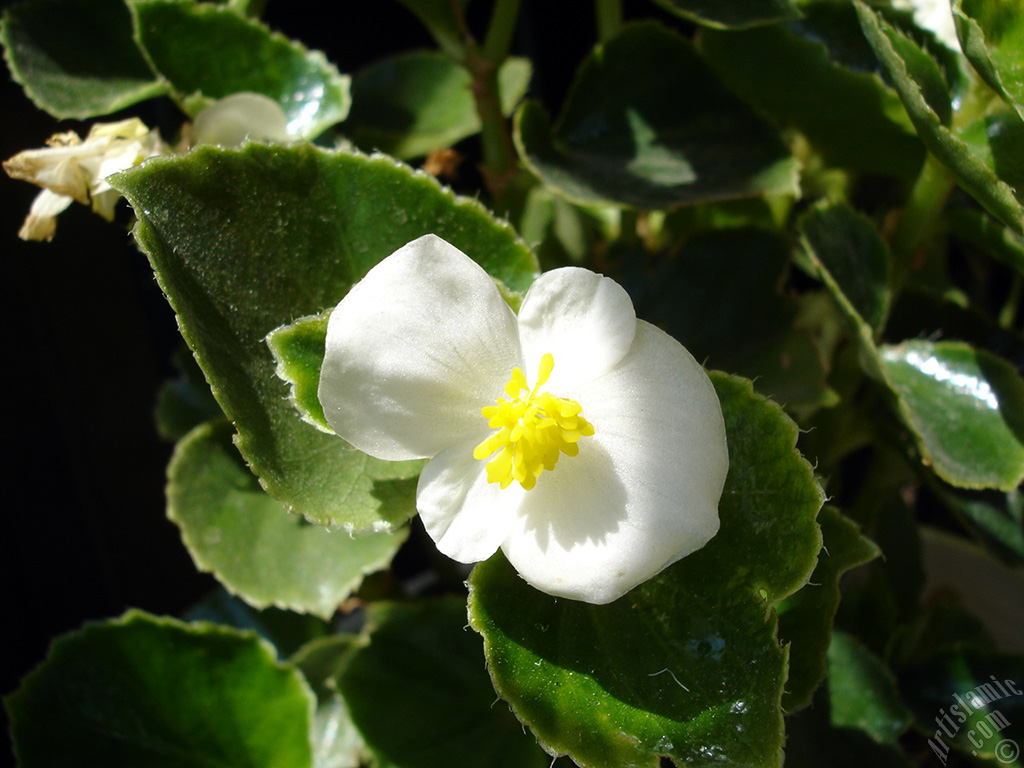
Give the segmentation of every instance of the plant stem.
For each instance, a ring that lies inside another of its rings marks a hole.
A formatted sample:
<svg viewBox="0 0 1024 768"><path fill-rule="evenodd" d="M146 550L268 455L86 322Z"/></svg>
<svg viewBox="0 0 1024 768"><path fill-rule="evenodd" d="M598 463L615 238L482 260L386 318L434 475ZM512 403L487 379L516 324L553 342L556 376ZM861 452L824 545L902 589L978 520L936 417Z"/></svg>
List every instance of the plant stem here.
<svg viewBox="0 0 1024 768"><path fill-rule="evenodd" d="M622 26L622 0L595 0L596 21L598 42L605 43L616 35Z"/></svg>
<svg viewBox="0 0 1024 768"><path fill-rule="evenodd" d="M1024 277L1019 273L1014 273L1007 300L999 316L999 323L1001 327L1008 329L1014 330L1021 301L1021 296L1024 291Z"/></svg>
<svg viewBox="0 0 1024 768"><path fill-rule="evenodd" d="M481 138L483 153L483 173L485 182L496 206L500 206L509 185L517 170L517 160L507 121L502 112L498 72L509 52L518 17L520 0L497 0L483 47L470 44L466 64L472 76L472 91L478 116L481 122Z"/></svg>
<svg viewBox="0 0 1024 768"><path fill-rule="evenodd" d="M920 266L921 248L934 231L954 182L945 167L932 154L928 153L892 237L892 247L894 258L893 290L898 290L910 273Z"/></svg>

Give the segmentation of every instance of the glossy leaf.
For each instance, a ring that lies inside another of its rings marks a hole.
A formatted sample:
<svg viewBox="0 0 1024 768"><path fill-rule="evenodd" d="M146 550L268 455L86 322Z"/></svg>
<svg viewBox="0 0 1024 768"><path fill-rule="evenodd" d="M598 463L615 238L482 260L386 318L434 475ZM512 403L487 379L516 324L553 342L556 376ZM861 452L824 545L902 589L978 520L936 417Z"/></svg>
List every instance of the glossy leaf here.
<svg viewBox="0 0 1024 768"><path fill-rule="evenodd" d="M460 597L414 604L378 603L368 608L369 642L350 655L336 680L355 722L380 766L400 766L404 768L449 768L453 766L487 765L496 768L543 768L551 762L505 707L497 704L483 662L479 638L466 628L465 602Z"/></svg>
<svg viewBox="0 0 1024 768"><path fill-rule="evenodd" d="M130 5L135 18L138 40L154 69L166 80L185 109L193 115L211 100L244 91L264 94L279 103L288 119L288 130L292 135L312 138L346 117L349 107L349 78L340 74L321 52L311 51L226 7L186 0L134 0Z"/></svg>
<svg viewBox="0 0 1024 768"><path fill-rule="evenodd" d="M21 768L66 765L126 768L144 765L189 768L199 765L273 765L282 768L311 768L309 733L313 701L308 687L293 668L278 663L270 647L253 635L211 625L190 625L133 611L118 619L91 625L56 640L46 661L23 681L21 688L7 699L15 750Z"/></svg>
<svg viewBox="0 0 1024 768"><path fill-rule="evenodd" d="M472 78L467 69L442 54L428 51L415 51L382 60L359 72L352 82L353 108L345 125L346 133L359 147L368 150L379 150L403 159L417 157L452 146L459 141L480 131L480 122L471 90ZM500 67L498 75L503 114L509 115L526 92L531 73L529 60L511 57Z"/></svg>
<svg viewBox="0 0 1024 768"><path fill-rule="evenodd" d="M780 639L790 644L789 673L782 702L784 711L790 714L810 704L814 692L826 676L826 657L832 632L832 624L840 599L839 581L844 573L879 556L881 552L871 541L860 534L857 526L833 507L825 506L818 517L823 543L816 567L807 585L778 605Z"/></svg>
<svg viewBox="0 0 1024 768"><path fill-rule="evenodd" d="M953 0L953 14L962 49L982 78L1014 108L1020 117L1024 117L1024 3L1019 0Z"/></svg>
<svg viewBox="0 0 1024 768"><path fill-rule="evenodd" d="M875 71L875 58L864 40L851 5L817 1L804 7L805 19L787 25L774 25L741 32L701 31L700 52L729 88L778 124L799 129L828 164L871 173L913 178L919 169L925 152L899 99Z"/></svg>
<svg viewBox="0 0 1024 768"><path fill-rule="evenodd" d="M843 632L835 632L828 650L828 680L831 717L834 726L862 729L878 742L895 745L897 737L907 728L910 718L897 693L895 680L882 661L851 636Z"/></svg>
<svg viewBox="0 0 1024 768"><path fill-rule="evenodd" d="M924 88L915 78L922 60L927 57L917 46L860 0L853 0L865 33L872 45L926 147L947 167L959 184L990 212L1018 232L1024 232L1024 210L1015 196L1013 188L999 177L994 169L973 155L968 146L943 124L943 109L928 100L930 89Z"/></svg>
<svg viewBox="0 0 1024 768"><path fill-rule="evenodd" d="M675 14L709 27L731 29L739 29L776 22L796 19L800 17L800 11L794 0L734 0L724 3L714 0L655 0L658 5Z"/></svg>
<svg viewBox="0 0 1024 768"><path fill-rule="evenodd" d="M233 430L224 422L199 426L179 443L168 469L168 517L180 527L183 540L199 570L212 572L225 587L256 607L274 606L314 614L327 620L359 584L365 574L386 567L405 538L407 532L373 534L355 539L342 531L311 525L289 511L260 488L255 477L248 471L231 442Z"/></svg>
<svg viewBox="0 0 1024 768"><path fill-rule="evenodd" d="M165 92L165 87L154 75L133 38L132 19L124 0L30 0L5 9L0 37L12 74L35 104L55 117L84 119L114 112Z"/></svg>
<svg viewBox="0 0 1024 768"><path fill-rule="evenodd" d="M1014 112L1005 107L1001 109L991 109L988 114L959 130L957 134L974 156L996 171L1000 179L1015 189L1024 189L1024 124Z"/></svg>
<svg viewBox="0 0 1024 768"><path fill-rule="evenodd" d="M520 154L539 179L572 200L584 203L608 203L644 209L658 209L709 200L775 193L797 193L797 165L773 130L724 88L685 39L653 22L632 24L589 56L579 71L561 117L553 128L539 103L527 100L516 114L515 138Z"/></svg>
<svg viewBox="0 0 1024 768"><path fill-rule="evenodd" d="M551 754L568 754L579 766L658 766L663 756L677 764L771 766L781 764L782 732L781 702L788 655L778 643L773 605L807 582L821 543L815 520L823 498L809 466L795 450L796 427L774 404L754 394L749 382L715 373L711 376L723 405L730 455L730 469L720 506L721 530L711 542L611 604L599 606L550 597L527 586L500 554L476 567L470 577L470 615L472 626L484 636L486 656L495 688Z"/></svg>
<svg viewBox="0 0 1024 768"><path fill-rule="evenodd" d="M880 353L884 372L890 385L898 395L900 412L915 435L925 463L931 465L938 475L953 485L968 488L995 488L1010 491L1024 480L1024 382L1017 371L1005 361L991 354L957 342L909 341L899 345L881 347Z"/></svg>
<svg viewBox="0 0 1024 768"><path fill-rule="evenodd" d="M289 384L291 401L303 420L327 434L336 434L326 420L318 394L320 372L323 362L328 322L331 310L329 309L320 314L300 319L276 329L267 335L267 343L276 360L278 377Z"/></svg>
<svg viewBox="0 0 1024 768"><path fill-rule="evenodd" d="M758 390L789 406L814 405L826 398L825 371L808 332L793 328L798 309L795 300L779 295L778 288L789 257L789 247L783 238L764 230L744 227L703 233L691 237L679 254L656 275L649 294L634 297L640 316L662 327L679 340L697 359L712 367L752 378Z"/></svg>
<svg viewBox="0 0 1024 768"><path fill-rule="evenodd" d="M490 273L516 290L527 287L536 273L535 259L508 226L495 220L475 201L457 198L434 181L389 158L320 150L308 145L285 148L251 144L241 151L202 146L179 158L154 159L112 180L134 206L140 219L135 233L177 315L180 328L205 373L222 408L238 429L237 446L268 492L291 509L314 521L357 531L395 527L413 514L413 493L420 462L390 463L372 459L300 420L288 400L288 387L276 377L274 358L263 340L278 326L334 306L373 265L410 240L432 231L476 257Z"/></svg>

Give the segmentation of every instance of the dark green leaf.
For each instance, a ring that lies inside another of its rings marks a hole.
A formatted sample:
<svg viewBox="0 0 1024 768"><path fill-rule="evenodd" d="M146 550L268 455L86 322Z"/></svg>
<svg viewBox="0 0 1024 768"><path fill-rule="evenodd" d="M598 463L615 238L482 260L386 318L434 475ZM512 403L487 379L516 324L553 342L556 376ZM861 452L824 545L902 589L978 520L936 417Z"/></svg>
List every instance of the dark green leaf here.
<svg viewBox="0 0 1024 768"><path fill-rule="evenodd" d="M796 19L800 17L800 10L793 0L733 0L724 3L719 0L654 0L662 7L680 16L710 27L738 29L780 21Z"/></svg>
<svg viewBox="0 0 1024 768"><path fill-rule="evenodd" d="M188 625L131 611L122 618L88 626L56 640L46 661L7 700L16 754L21 768L72 766L195 768L199 766L277 766L281 768L309 768L312 694L294 668L277 663L270 647L253 635L211 625Z"/></svg>
<svg viewBox="0 0 1024 768"><path fill-rule="evenodd" d="M155 70L167 81L185 108L193 115L210 100L241 92L261 93L278 102L287 116L289 133L311 139L346 117L349 106L349 78L343 75L320 53L306 48L227 8L184 0L134 0L130 5L134 14L138 40Z"/></svg>
<svg viewBox="0 0 1024 768"><path fill-rule="evenodd" d="M322 638L332 631L331 624L315 616L276 608L257 609L220 587L216 589L185 612L182 617L188 622L206 622L254 632L269 643L276 649L278 658L283 660L314 640Z"/></svg>
<svg viewBox="0 0 1024 768"><path fill-rule="evenodd" d="M1003 556L1024 563L1024 494L1019 488L1006 493L995 491L979 491L959 489L937 481L932 486L932 490L941 501L978 533L989 547Z"/></svg>
<svg viewBox="0 0 1024 768"><path fill-rule="evenodd" d="M536 273L535 259L507 226L496 221L475 201L457 198L424 174L418 174L389 158L320 150L308 145L285 148L252 145L238 152L203 146L183 156L153 160L113 179L140 215L135 233L178 317L179 326L211 384L219 403L238 429L238 447L267 490L294 511L316 521L358 531L398 526L414 513L413 493L420 462L390 463L372 459L301 421L288 401L288 387L275 376L275 361L264 340L276 327L334 306L375 263L421 234L435 232L478 259L489 272L516 290L527 287Z"/></svg>
<svg viewBox="0 0 1024 768"><path fill-rule="evenodd" d="M408 0L399 0L408 10L417 16L448 56L456 60L461 60L465 54L465 38L461 18L469 4L469 0Z"/></svg>
<svg viewBox="0 0 1024 768"><path fill-rule="evenodd" d="M797 165L773 130L725 89L685 39L653 22L631 24L612 40L596 49L582 65L562 114L553 128L539 103L528 101L517 112L515 138L520 154L540 179L572 200L587 203L608 203L645 209L659 209L708 200L797 191Z"/></svg>
<svg viewBox="0 0 1024 768"><path fill-rule="evenodd" d="M872 222L845 204L816 208L802 218L799 225L808 254L818 268L821 278L842 310L854 323L867 325L868 340L881 328L887 315L890 295L889 280L891 261L887 245Z"/></svg>
<svg viewBox="0 0 1024 768"><path fill-rule="evenodd" d="M797 127L823 156L826 163L865 172L914 178L925 153L897 96L873 70L864 66L863 48L873 65L876 61L865 42L851 5L818 1L805 7L805 20L787 25L776 25L738 33L704 30L700 37L701 52L729 88L780 125Z"/></svg>
<svg viewBox="0 0 1024 768"><path fill-rule="evenodd" d="M679 339L696 358L713 367L756 379L757 389L792 407L819 403L825 396L825 370L807 331L793 329L797 308L796 302L777 293L789 256L789 246L782 237L763 230L743 228L700 233L692 238L681 251L650 283L652 293L635 297L639 314Z"/></svg>
<svg viewBox="0 0 1024 768"><path fill-rule="evenodd" d="M1018 234L980 211L969 208L960 208L946 212L946 222L951 232L998 260L1011 267L1019 273L1024 274L1024 239Z"/></svg>
<svg viewBox="0 0 1024 768"><path fill-rule="evenodd" d="M974 756L985 758L996 757L1001 765L1019 765L1020 746L1024 741L1024 656L981 652L970 648L953 650L919 662L900 675L901 691L920 728L929 738L928 744L942 763L953 748Z"/></svg>
<svg viewBox="0 0 1024 768"><path fill-rule="evenodd" d="M947 167L959 184L987 209L1018 232L1024 232L1024 212L1011 187L999 177L994 169L973 155L968 146L944 125L940 99L937 112L935 106L927 98L937 99L915 79L925 67L920 60L928 57L909 40L860 0L854 0L864 31L876 52L926 147Z"/></svg>
<svg viewBox="0 0 1024 768"><path fill-rule="evenodd" d="M318 315L302 318L274 330L267 337L267 342L276 361L278 377L289 384L291 401L303 420L325 433L334 434L333 430L327 422L318 395L319 380L325 349L327 325L331 310L329 309Z"/></svg>
<svg viewBox="0 0 1024 768"><path fill-rule="evenodd" d="M352 86L353 107L346 123L346 133L360 148L385 152L404 159L421 156L453 145L459 141L480 131L480 122L471 90L472 78L468 70L440 53L419 51L406 53L377 62L355 75ZM511 57L501 67L498 74L503 114L509 115L526 92L531 72L529 60Z"/></svg>
<svg viewBox="0 0 1024 768"><path fill-rule="evenodd" d="M185 347L181 347L174 355L175 366L179 369L180 375L172 380L165 381L157 393L157 402L154 415L158 431L163 439L176 442L195 427L221 415L220 409L190 351Z"/></svg>
<svg viewBox="0 0 1024 768"><path fill-rule="evenodd" d="M348 634L338 634L313 640L295 653L291 660L300 670L317 695L317 706L312 735L315 768L359 768L366 763L367 749L361 734L353 722L346 702L337 689L336 680L354 653L367 642L365 638Z"/></svg>
<svg viewBox="0 0 1024 768"><path fill-rule="evenodd" d="M995 171L1002 180L1015 190L1024 188L1024 124L1014 112L1004 108L995 110L958 131L957 135L966 145L973 155Z"/></svg>
<svg viewBox="0 0 1024 768"><path fill-rule="evenodd" d="M984 80L1012 106L1020 117L1024 118L1024 28L1024 2L1018 0L953 0L953 13L957 31L963 51Z"/></svg>
<svg viewBox="0 0 1024 768"><path fill-rule="evenodd" d="M35 104L55 117L84 119L110 113L163 93L166 87L157 80L133 39L132 20L124 0L33 0L12 6L5 11L0 36L12 74Z"/></svg>
<svg viewBox="0 0 1024 768"><path fill-rule="evenodd" d="M721 530L710 543L616 601L598 606L550 597L526 585L500 554L475 568L470 579L470 618L482 636L494 686L552 754L568 754L580 766L658 766L662 756L679 765L777 766L781 761L782 725L780 702L785 682L786 653L778 643L773 605L807 582L821 544L814 520L823 499L810 467L794 449L797 428L776 405L754 394L748 381L712 373L725 416L730 455L729 474L720 504Z"/></svg>
<svg viewBox="0 0 1024 768"><path fill-rule="evenodd" d="M407 768L446 768L476 765L498 768L543 768L551 762L510 713L496 700L485 670L478 637L466 628L465 603L460 597L441 601L412 604L375 604L368 609L369 643L353 653L344 665L336 682L350 709L352 717L380 765Z"/></svg>
<svg viewBox="0 0 1024 768"><path fill-rule="evenodd" d="M993 355L959 342L909 341L899 345L881 347L880 354L886 380L898 395L900 412L917 439L925 463L931 465L937 474L951 484L967 488L994 488L1010 491L1024 480L1024 382L1012 365Z"/></svg>
<svg viewBox="0 0 1024 768"><path fill-rule="evenodd" d="M826 505L818 516L823 542L817 565L807 585L778 605L780 639L790 644L789 673L782 702L784 711L792 713L810 704L814 691L826 676L826 659L833 621L840 598L839 579L848 570L878 557L881 552L871 541L860 535L857 526L832 507Z"/></svg>
<svg viewBox="0 0 1024 768"><path fill-rule="evenodd" d="M199 570L212 572L225 587L256 607L276 606L329 618L368 573L387 566L407 534L377 533L355 539L344 532L306 523L261 489L255 477L248 471L230 440L234 431L224 421L198 427L179 443L168 469L168 517L180 527L183 540Z"/></svg>
<svg viewBox="0 0 1024 768"><path fill-rule="evenodd" d="M832 722L835 726L861 729L878 742L895 745L897 738L908 726L910 718L897 693L895 680L883 662L851 636L843 632L834 632L828 651L828 685Z"/></svg>

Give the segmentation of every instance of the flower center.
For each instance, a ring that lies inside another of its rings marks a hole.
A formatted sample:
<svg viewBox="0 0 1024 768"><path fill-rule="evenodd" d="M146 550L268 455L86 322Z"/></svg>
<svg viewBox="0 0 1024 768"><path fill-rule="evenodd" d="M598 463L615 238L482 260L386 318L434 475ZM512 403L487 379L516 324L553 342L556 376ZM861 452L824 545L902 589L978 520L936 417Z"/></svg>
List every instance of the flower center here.
<svg viewBox="0 0 1024 768"><path fill-rule="evenodd" d="M541 357L536 384L531 390L520 367L515 367L504 390L510 399L499 398L496 405L484 407L481 412L492 428L499 430L475 447L474 459L483 460L498 452L486 465L487 482L500 484L502 490L517 480L526 491L532 489L543 470L553 470L562 453L573 457L579 453L579 438L594 435L594 427L581 415L582 407L576 401L555 397L548 393L539 391L549 378L554 366L553 356L549 353Z"/></svg>

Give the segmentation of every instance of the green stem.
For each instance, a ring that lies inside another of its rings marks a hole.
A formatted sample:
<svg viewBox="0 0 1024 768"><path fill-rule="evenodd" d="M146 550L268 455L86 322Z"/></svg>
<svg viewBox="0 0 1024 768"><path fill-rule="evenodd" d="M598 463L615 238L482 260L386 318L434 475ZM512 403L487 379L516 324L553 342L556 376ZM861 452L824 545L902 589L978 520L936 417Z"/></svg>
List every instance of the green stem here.
<svg viewBox="0 0 1024 768"><path fill-rule="evenodd" d="M637 244L639 241L638 229L639 217L639 212L631 208L622 208L620 212L619 240L628 244Z"/></svg>
<svg viewBox="0 0 1024 768"><path fill-rule="evenodd" d="M490 24L484 43L482 53L484 58L498 68L508 56L511 46L512 38L515 31L519 13L520 0L496 0Z"/></svg>
<svg viewBox="0 0 1024 768"><path fill-rule="evenodd" d="M895 263L894 282L893 287L895 292L903 284L911 272L920 266L919 262L921 249L935 230L948 196L954 185L952 178L942 163L929 153L926 157L922 168L892 237L892 247Z"/></svg>
<svg viewBox="0 0 1024 768"><path fill-rule="evenodd" d="M472 89L477 113L481 123L481 138L483 153L483 176L496 207L500 207L507 189L517 170L517 160L507 120L502 112L498 71L508 56L519 13L520 0L496 0L488 32L483 46L471 45L466 64L473 78Z"/></svg>
<svg viewBox="0 0 1024 768"><path fill-rule="evenodd" d="M1015 324L1021 303L1021 297L1024 292L1024 277L1019 273L1015 273L1010 288L1007 300L999 316L999 323L1001 327L1011 330L1015 328Z"/></svg>
<svg viewBox="0 0 1024 768"><path fill-rule="evenodd" d="M595 0L596 21L598 38L599 42L604 43L614 37L622 27L622 0Z"/></svg>

